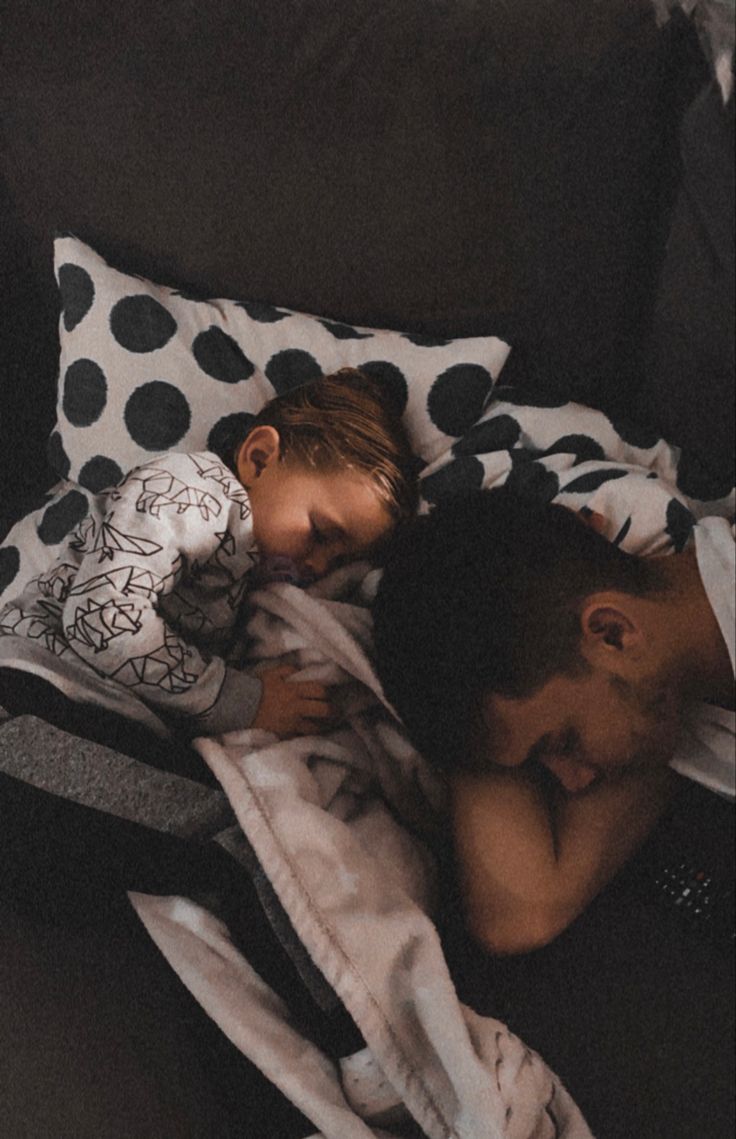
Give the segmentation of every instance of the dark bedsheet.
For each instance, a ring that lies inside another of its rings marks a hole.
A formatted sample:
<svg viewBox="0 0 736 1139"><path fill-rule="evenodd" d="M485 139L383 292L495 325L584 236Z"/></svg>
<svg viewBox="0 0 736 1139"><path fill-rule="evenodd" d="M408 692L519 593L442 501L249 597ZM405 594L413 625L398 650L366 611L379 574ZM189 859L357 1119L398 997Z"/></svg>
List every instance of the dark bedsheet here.
<svg viewBox="0 0 736 1139"><path fill-rule="evenodd" d="M494 960L467 940L451 896L444 933L446 952L462 998L479 1010L499 1017L557 1071L581 1108L597 1139L724 1139L733 1134L735 1119L733 1081L735 1061L734 958L734 806L684 779L671 810L636 857L566 932L544 949L519 957ZM698 874L706 881L711 913L707 920L688 909L683 892Z"/></svg>

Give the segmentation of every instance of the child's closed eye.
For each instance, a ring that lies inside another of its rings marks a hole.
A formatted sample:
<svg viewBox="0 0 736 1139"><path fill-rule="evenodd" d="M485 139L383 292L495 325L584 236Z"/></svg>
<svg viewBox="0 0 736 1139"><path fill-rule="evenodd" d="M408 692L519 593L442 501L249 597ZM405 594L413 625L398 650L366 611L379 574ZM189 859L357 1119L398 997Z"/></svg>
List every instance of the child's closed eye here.
<svg viewBox="0 0 736 1139"><path fill-rule="evenodd" d="M310 518L310 529L312 540L318 545L332 545L338 547L345 545L346 541L346 536L342 528L318 519Z"/></svg>

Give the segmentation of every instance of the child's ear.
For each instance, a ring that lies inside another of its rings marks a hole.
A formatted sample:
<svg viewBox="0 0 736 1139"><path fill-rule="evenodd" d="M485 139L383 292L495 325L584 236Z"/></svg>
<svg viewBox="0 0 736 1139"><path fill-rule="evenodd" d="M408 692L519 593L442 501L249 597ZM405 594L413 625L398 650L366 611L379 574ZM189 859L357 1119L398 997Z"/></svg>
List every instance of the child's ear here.
<svg viewBox="0 0 736 1139"><path fill-rule="evenodd" d="M258 478L267 467L273 462L278 462L280 454L280 437L278 432L273 426L263 425L252 430L241 445L236 457L236 465L238 477L242 484L247 487Z"/></svg>

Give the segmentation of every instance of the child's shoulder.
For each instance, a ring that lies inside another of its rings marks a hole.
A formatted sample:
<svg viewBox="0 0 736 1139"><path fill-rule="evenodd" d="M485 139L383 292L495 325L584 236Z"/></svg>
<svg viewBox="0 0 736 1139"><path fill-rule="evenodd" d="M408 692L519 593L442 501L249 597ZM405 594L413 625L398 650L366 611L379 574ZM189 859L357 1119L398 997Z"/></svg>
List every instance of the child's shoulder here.
<svg viewBox="0 0 736 1139"><path fill-rule="evenodd" d="M158 476L164 477L168 475L184 481L198 482L204 480L236 482L235 476L215 453L207 451L176 451L172 450L153 457L131 469L125 477L129 479L154 479Z"/></svg>
<svg viewBox="0 0 736 1139"><path fill-rule="evenodd" d="M130 470L119 487L111 492L114 500L131 493L139 495L138 504L154 495L157 500L162 496L182 501L192 495L229 500L240 504L248 502L247 493L236 477L216 454L206 451L193 452L179 451L170 451L154 457Z"/></svg>
<svg viewBox="0 0 736 1139"><path fill-rule="evenodd" d="M134 502L137 513L149 513L159 518L163 509L188 518L193 511L205 521L221 517L223 509L244 523L250 516L250 505L247 491L217 455L208 451L191 452L171 451L154 457L129 471L121 485L110 493L112 501L124 499Z"/></svg>

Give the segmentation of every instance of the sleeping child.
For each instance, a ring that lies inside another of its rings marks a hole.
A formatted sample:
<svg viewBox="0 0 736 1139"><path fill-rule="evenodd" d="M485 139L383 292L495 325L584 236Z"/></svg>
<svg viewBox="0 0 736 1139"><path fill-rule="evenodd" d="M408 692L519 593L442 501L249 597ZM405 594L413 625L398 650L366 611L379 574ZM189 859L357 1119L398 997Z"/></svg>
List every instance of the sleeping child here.
<svg viewBox="0 0 736 1139"><path fill-rule="evenodd" d="M272 399L255 418L226 463L213 453L168 453L130 471L118 486L95 496L88 514L70 535L54 564L0 611L0 633L35 640L39 647L73 663L84 662L94 673L128 690L169 723L193 737L252 727L285 736L318 730L331 720L331 705L324 684L292 680L289 666L274 666L255 677L231 657L242 638L246 594L266 580L287 580L305 586L342 562L377 553L394 528L409 518L416 508L415 464L401 421L375 383L354 369L345 369Z"/></svg>

